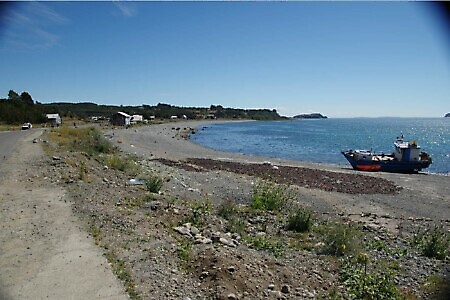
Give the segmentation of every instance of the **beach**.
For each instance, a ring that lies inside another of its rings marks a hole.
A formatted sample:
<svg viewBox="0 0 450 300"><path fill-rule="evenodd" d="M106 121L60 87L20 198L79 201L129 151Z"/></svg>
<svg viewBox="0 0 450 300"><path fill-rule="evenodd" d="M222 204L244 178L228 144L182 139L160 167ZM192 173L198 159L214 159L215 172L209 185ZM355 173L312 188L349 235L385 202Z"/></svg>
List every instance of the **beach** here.
<svg viewBox="0 0 450 300"><path fill-rule="evenodd" d="M190 141L189 136L217 121L181 121L126 128L102 128L103 135L121 151L115 162L127 161L127 167L122 168L82 152L60 150L43 129L34 131L17 145L25 155L16 155L4 165L12 175L2 187L6 196L2 201L2 242L14 259L3 261L4 271L0 280L4 287L4 299L25 298L57 299L70 294L73 299L98 298L108 295L121 300L126 292L132 298L157 299L326 299L337 293L346 294L340 275L344 265L335 253L326 252L328 230L341 226L353 228L348 240L343 243L348 259L363 249L369 258L368 272L392 272L396 274L388 283L420 299L443 299L442 290L423 289L431 278L442 278L445 285L450 270L447 261L427 258L410 242L417 231L435 224L449 230L449 177L421 174L398 174L358 172L347 167L274 159L222 152L205 148ZM253 193L269 182L282 184L289 199L280 211L255 210L250 207ZM311 212L312 224L309 232L298 233L288 230L285 224L290 210L300 207ZM151 192L147 186L138 182L142 178L157 178L162 183L158 191ZM89 245L89 252L74 251L82 242L67 243L67 237L75 235ZM90 268L78 266L94 258L97 263L90 263ZM21 289L27 281L27 290Z"/></svg>
<svg viewBox="0 0 450 300"><path fill-rule="evenodd" d="M362 188L359 193L342 193L318 189L302 187L298 188L306 205L313 207L336 210L345 214L353 215L358 219L361 214L388 216L381 221L393 231L398 225L398 221L410 218L421 218L439 222L449 223L450 200L450 177L437 175L420 174L403 174L376 172L360 172L352 170L350 166L346 167L297 161L292 161L222 152L203 147L190 141L187 137L196 128L202 129L210 124L224 121L182 121L149 126L115 130L107 134L113 142L126 152L131 153L150 159L166 159L176 161L184 161L191 158L207 159L248 164L270 164L274 166L287 166L302 169L307 172L306 177L313 170L318 170L343 174L349 174L362 178L363 183L367 177L382 179L399 187L400 191L396 193L384 193L383 190L389 186L381 181L377 187L381 192L366 194Z"/></svg>

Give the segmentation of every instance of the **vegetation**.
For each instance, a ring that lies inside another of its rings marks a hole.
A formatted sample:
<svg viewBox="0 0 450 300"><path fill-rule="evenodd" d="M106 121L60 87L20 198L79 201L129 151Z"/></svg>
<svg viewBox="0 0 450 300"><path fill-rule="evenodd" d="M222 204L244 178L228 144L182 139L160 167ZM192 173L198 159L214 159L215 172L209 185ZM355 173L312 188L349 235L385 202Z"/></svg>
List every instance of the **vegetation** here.
<svg viewBox="0 0 450 300"><path fill-rule="evenodd" d="M310 231L312 224L311 216L311 212L307 209L302 207L300 208L299 208L293 213L289 215L286 227L287 230L298 232L306 232Z"/></svg>
<svg viewBox="0 0 450 300"><path fill-rule="evenodd" d="M104 255L110 264L112 268L114 273L118 279L124 282L126 288L126 292L127 292L131 299L141 299L141 298L135 288L134 280L131 274L127 269L124 261L118 258L116 254L112 251L108 251L107 253L104 253Z"/></svg>
<svg viewBox="0 0 450 300"><path fill-rule="evenodd" d="M181 263L182 268L188 271L192 268L191 264L192 258L192 251L193 243L190 241L186 240L182 240L178 242L178 247L176 251L179 259Z"/></svg>
<svg viewBox="0 0 450 300"><path fill-rule="evenodd" d="M293 195L287 190L286 186L282 185L276 185L272 183L262 183L254 187L252 196L251 201L251 208L259 210L265 210L275 212L279 212L286 208L290 204Z"/></svg>
<svg viewBox="0 0 450 300"><path fill-rule="evenodd" d="M282 256L284 248L283 244L275 239L271 237L265 236L244 236L243 238L249 247L259 250L265 250L271 252L275 257L279 257Z"/></svg>
<svg viewBox="0 0 450 300"><path fill-rule="evenodd" d="M449 234L441 227L436 225L432 228L428 227L422 231L417 232L414 237L413 242L415 246L419 248L424 256L432 258L440 259L444 259L449 255L450 239Z"/></svg>
<svg viewBox="0 0 450 300"><path fill-rule="evenodd" d="M86 119L91 117L104 118L108 118L118 111L122 111L131 115L136 114L142 115L146 119L153 117L160 119L169 119L173 116L181 117L185 116L189 119L202 119L210 117L214 118L237 119L270 120L276 120L283 119L276 110L262 109L247 109L225 108L220 105L212 105L208 108L196 107L179 107L161 103L153 106L149 105L135 106L126 106L98 105L94 103L57 103L44 104L34 101L29 93L24 92L20 95L11 89L8 94L8 98L0 99L0 123L13 124L20 124L25 122L38 123L46 123L46 119L45 114L58 113L62 118L81 119Z"/></svg>
<svg viewBox="0 0 450 300"><path fill-rule="evenodd" d="M341 259L340 281L344 285L346 293L352 299L403 299L394 281L395 272L393 270L384 268L376 268L376 265L370 264L370 260L368 255L364 253L361 253L354 257L348 257Z"/></svg>
<svg viewBox="0 0 450 300"><path fill-rule="evenodd" d="M334 223L328 227L325 233L324 242L324 253L337 256L341 256L350 254L357 253L360 248L360 242L361 232L351 224Z"/></svg>
<svg viewBox="0 0 450 300"><path fill-rule="evenodd" d="M59 145L63 150L71 152L81 152L91 156L102 154L107 154L114 153L116 150L109 141L105 139L99 130L93 127L77 128L69 128L66 127L62 128L56 128L51 130L50 135L51 139Z"/></svg>
<svg viewBox="0 0 450 300"><path fill-rule="evenodd" d="M219 206L217 214L227 220L229 220L232 218L236 215L238 210L234 202L233 201L228 199L228 200L225 201Z"/></svg>
<svg viewBox="0 0 450 300"><path fill-rule="evenodd" d="M20 95L11 89L8 94L8 98L4 99L0 99L0 123L13 124L20 124L25 122L38 123L42 123L46 121L45 114L45 109L41 103L35 103L31 96L28 92L24 92Z"/></svg>
<svg viewBox="0 0 450 300"><path fill-rule="evenodd" d="M187 217L184 221L184 223L187 222L192 223L192 225L199 227L205 225L206 220L206 216L211 210L212 206L209 200L205 200L203 201L198 201L194 202L191 206L191 210L192 214Z"/></svg>
<svg viewBox="0 0 450 300"><path fill-rule="evenodd" d="M154 193L158 193L162 187L163 185L163 181L160 177L156 176L151 176L145 180L146 187L149 192Z"/></svg>

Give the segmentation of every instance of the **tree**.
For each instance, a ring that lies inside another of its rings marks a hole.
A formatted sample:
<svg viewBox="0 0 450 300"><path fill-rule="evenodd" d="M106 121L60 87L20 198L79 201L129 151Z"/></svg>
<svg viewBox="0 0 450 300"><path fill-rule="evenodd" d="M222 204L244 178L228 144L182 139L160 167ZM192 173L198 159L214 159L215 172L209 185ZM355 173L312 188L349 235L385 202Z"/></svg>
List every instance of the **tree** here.
<svg viewBox="0 0 450 300"><path fill-rule="evenodd" d="M10 90L8 93L8 100L15 101L16 101L20 98L19 96L14 90Z"/></svg>
<svg viewBox="0 0 450 300"><path fill-rule="evenodd" d="M25 103L27 105L33 105L34 103L34 102L31 96L28 92L22 92L20 96L21 99L23 103Z"/></svg>

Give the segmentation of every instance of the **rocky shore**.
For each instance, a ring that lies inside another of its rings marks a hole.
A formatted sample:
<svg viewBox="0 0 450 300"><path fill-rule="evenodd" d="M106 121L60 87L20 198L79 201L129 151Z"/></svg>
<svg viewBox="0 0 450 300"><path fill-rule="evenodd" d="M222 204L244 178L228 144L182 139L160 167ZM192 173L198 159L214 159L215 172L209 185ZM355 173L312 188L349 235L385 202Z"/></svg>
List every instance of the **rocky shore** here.
<svg viewBox="0 0 450 300"><path fill-rule="evenodd" d="M342 281L345 272L361 270L361 265L350 256L346 259L327 253L329 231L339 224L356 228L346 247L354 247L367 256L366 267L370 274L383 274L407 297L423 299L441 299L448 295L448 277L450 271L448 261L425 257L412 243L415 233L434 224L449 228L449 179L441 176L417 175L367 174L340 167L279 160L224 153L201 147L189 141L186 137L209 123L176 122L128 129L113 129L105 132L105 137L122 150L121 157L132 163L122 170L109 166L102 161L76 152L61 152L55 143L49 158L34 163L32 181L63 187L70 196L72 207L107 258L114 272L132 299L349 299L348 287ZM252 209L250 203L255 188L267 181L283 184L289 196L289 207L300 207L309 210L313 221L310 232L294 233L286 227L288 212L283 210L278 212ZM160 178L161 187L158 193L151 192L141 179Z"/></svg>

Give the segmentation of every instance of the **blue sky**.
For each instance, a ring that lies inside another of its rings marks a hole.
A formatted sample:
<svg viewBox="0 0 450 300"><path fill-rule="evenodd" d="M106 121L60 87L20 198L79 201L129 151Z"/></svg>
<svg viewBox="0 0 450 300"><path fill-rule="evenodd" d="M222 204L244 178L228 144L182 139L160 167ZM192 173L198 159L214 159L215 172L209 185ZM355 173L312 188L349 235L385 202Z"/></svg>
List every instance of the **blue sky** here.
<svg viewBox="0 0 450 300"><path fill-rule="evenodd" d="M42 102L94 102L99 104L132 105L166 103L174 105L208 107L212 104L228 107L277 109L281 114L289 116L301 113L320 112L331 117L367 117L390 116L415 117L441 117L450 110L450 41L449 32L437 13L426 3L402 2L244 2L24 2L1 6L0 39L0 97L6 97L10 89L29 92L35 100Z"/></svg>

